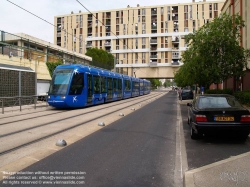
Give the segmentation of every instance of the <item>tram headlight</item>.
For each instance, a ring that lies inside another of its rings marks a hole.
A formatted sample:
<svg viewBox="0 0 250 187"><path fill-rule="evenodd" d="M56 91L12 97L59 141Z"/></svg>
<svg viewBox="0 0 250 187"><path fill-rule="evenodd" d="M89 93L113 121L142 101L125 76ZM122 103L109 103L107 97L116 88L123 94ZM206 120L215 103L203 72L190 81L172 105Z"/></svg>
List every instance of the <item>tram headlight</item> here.
<svg viewBox="0 0 250 187"><path fill-rule="evenodd" d="M59 98L64 99L66 98L66 96L62 96Z"/></svg>
<svg viewBox="0 0 250 187"><path fill-rule="evenodd" d="M48 99L50 99L50 96L48 96Z"/></svg>

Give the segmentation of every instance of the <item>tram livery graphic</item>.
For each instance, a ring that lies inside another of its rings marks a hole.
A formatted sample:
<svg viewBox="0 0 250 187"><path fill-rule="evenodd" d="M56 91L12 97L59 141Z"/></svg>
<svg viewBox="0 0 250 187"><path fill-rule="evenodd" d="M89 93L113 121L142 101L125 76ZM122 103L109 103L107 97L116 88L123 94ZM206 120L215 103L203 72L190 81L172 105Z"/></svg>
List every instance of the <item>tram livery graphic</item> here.
<svg viewBox="0 0 250 187"><path fill-rule="evenodd" d="M150 93L150 81L143 79L136 78L105 70L94 67L76 64L72 65L63 65L57 66L54 72L48 93L48 102L50 106L57 108L78 108L114 101L120 100L143 95Z"/></svg>

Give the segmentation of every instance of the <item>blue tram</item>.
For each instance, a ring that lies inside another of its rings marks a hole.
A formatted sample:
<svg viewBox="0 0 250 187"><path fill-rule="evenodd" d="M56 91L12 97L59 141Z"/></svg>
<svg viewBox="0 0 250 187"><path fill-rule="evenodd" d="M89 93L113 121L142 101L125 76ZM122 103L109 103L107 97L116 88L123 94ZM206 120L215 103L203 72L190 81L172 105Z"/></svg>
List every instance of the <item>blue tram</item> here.
<svg viewBox="0 0 250 187"><path fill-rule="evenodd" d="M72 65L61 65L56 68L53 75L48 93L48 104L53 107L58 108L77 108L99 104L138 96L150 93L150 81L143 79L136 78L105 70L93 67L76 64Z"/></svg>

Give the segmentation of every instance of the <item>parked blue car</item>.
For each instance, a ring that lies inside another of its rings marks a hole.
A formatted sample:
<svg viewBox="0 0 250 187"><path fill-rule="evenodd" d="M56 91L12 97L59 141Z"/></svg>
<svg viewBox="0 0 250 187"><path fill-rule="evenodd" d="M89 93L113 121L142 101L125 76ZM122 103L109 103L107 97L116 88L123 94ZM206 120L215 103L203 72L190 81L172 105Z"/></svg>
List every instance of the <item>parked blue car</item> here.
<svg viewBox="0 0 250 187"><path fill-rule="evenodd" d="M183 89L180 91L179 98L181 100L193 99L194 95L192 90L188 89Z"/></svg>

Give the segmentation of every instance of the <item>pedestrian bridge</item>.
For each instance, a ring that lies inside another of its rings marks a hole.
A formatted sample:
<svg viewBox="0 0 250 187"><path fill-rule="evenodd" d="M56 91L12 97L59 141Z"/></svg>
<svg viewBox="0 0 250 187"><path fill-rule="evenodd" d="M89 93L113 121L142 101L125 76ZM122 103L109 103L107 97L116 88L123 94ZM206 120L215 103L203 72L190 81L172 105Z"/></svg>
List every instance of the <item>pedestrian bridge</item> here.
<svg viewBox="0 0 250 187"><path fill-rule="evenodd" d="M128 75L131 76L139 78L155 78L164 79L162 78L170 79L174 78L174 74L178 71L180 67L183 63L176 62L172 63L159 63L139 64L116 64L116 71L120 73L125 73L121 71L121 69L128 68Z"/></svg>

